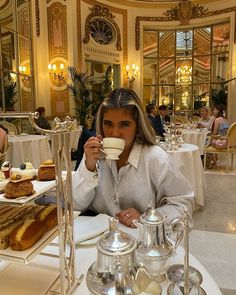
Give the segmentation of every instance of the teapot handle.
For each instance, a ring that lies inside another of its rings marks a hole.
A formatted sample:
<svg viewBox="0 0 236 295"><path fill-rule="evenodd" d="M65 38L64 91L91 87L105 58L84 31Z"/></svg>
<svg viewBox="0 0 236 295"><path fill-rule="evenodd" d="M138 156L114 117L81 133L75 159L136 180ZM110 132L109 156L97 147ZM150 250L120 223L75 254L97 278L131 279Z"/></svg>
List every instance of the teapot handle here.
<svg viewBox="0 0 236 295"><path fill-rule="evenodd" d="M170 235L173 231L174 233L174 227L177 226L179 227L179 225L181 229L177 231L176 239L173 250L175 251L173 252L175 252L183 237L184 231L184 226L185 228L184 221L182 219L178 218L175 219L171 222L170 227L171 230Z"/></svg>

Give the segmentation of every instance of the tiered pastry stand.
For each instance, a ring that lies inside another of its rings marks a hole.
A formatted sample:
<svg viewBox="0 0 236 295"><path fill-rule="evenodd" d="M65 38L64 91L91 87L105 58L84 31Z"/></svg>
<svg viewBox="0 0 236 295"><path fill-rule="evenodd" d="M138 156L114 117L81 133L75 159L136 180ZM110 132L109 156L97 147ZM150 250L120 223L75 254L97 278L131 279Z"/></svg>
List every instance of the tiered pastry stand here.
<svg viewBox="0 0 236 295"><path fill-rule="evenodd" d="M50 134L52 139L52 148L55 166L56 178L56 190L58 222L59 251L60 271L60 275L50 287L46 293L49 294L57 294L66 295L71 294L75 287L80 284L81 280L76 277L75 268L75 248L73 226L74 228L74 218L72 194L72 183L71 160L70 149L69 145L70 141L70 134L69 130L70 124L69 120L62 122L56 118L53 130L47 130L39 128L36 124L34 120L38 118L38 112L34 113L1 113L0 117L7 118L28 118L34 128L41 132ZM62 175L62 167L66 167L66 175Z"/></svg>

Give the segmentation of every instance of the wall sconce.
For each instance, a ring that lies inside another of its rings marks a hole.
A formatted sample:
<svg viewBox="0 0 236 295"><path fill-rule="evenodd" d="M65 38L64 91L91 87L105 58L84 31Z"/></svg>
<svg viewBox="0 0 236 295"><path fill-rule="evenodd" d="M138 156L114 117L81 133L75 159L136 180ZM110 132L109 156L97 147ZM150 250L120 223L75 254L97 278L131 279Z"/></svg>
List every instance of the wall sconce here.
<svg viewBox="0 0 236 295"><path fill-rule="evenodd" d="M26 66L19 66L19 71L21 75L22 73L21 80L22 82L26 82L29 81L29 77L27 73L27 69L28 70Z"/></svg>
<svg viewBox="0 0 236 295"><path fill-rule="evenodd" d="M135 80L135 79L137 76L139 72L139 66L138 66L134 64L133 63L131 68L129 65L126 65L126 70L127 78L129 81L130 82L136 81Z"/></svg>
<svg viewBox="0 0 236 295"><path fill-rule="evenodd" d="M61 64L60 62L59 67L55 64L48 64L48 67L50 79L53 79L57 81L61 81L65 80L65 76L64 72L65 66L62 62Z"/></svg>

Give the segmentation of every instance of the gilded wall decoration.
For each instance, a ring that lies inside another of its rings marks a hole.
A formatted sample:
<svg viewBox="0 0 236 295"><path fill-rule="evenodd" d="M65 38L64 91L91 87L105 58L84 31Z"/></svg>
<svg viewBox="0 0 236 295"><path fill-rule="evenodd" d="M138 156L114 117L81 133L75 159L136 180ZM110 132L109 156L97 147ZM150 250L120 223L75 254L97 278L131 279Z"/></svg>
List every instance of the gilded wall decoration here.
<svg viewBox="0 0 236 295"><path fill-rule="evenodd" d="M108 8L110 12L122 15L123 20L122 29L122 42L123 64L127 64L128 60L127 32L128 28L127 19L127 10L103 4L102 3L102 7ZM79 64L82 68L82 62L83 58L82 51L82 44L80 41L82 37L81 30L81 20L80 16L81 12L81 2L83 1L83 2L92 6L101 5L101 3L95 0L81 0L77 0L77 9L78 29L78 50Z"/></svg>
<svg viewBox="0 0 236 295"><path fill-rule="evenodd" d="M169 21L174 21L178 20L180 21L180 25L187 25L191 19L210 17L211 16L223 14L231 12L236 12L236 6L220 10L212 11L207 10L202 6L197 5L199 4L191 4L191 1L185 0L181 0L181 3L177 6L166 12L163 17L152 17L138 16L136 17L135 28L135 44L136 50L140 50L140 23L143 21L157 22L162 21L160 22ZM179 6L185 2L189 5L185 6ZM236 40L236 31L235 33L235 42Z"/></svg>
<svg viewBox="0 0 236 295"><path fill-rule="evenodd" d="M39 4L39 0L35 0L35 7L36 23L36 36L39 37L40 35L40 13Z"/></svg>
<svg viewBox="0 0 236 295"><path fill-rule="evenodd" d="M51 102L51 111L52 116L64 116L69 114L70 112L69 92L69 91L70 90L66 89L62 91L57 91L51 88L50 90Z"/></svg>
<svg viewBox="0 0 236 295"><path fill-rule="evenodd" d="M193 3L189 0L181 0L179 4L174 8L170 9L172 10L167 10L167 12L163 14L171 20L178 20L180 21L180 25L189 25L189 23L190 19L194 18L198 18L203 17L208 10L209 9L204 9L204 7L203 6L199 6L199 4L195 4Z"/></svg>
<svg viewBox="0 0 236 295"><path fill-rule="evenodd" d="M121 43L121 37L120 30L117 24L114 20L115 17L114 14L112 14L108 8L100 6L101 5L95 5L94 7L90 8L91 13L87 16L85 24L85 36L83 40L83 41L85 44L89 42L90 36L92 32L92 28L91 24L93 20L100 19L108 22L107 24L111 23L114 28L115 28L117 40L116 42L116 46L117 50L121 51L122 50ZM101 34L103 32L98 32L98 34Z"/></svg>
<svg viewBox="0 0 236 295"><path fill-rule="evenodd" d="M67 25L66 6L57 2L57 3L52 4L51 6L47 8L48 26L48 37L49 55L49 59L52 60L53 58L60 57L67 59L68 57L68 51L67 30Z"/></svg>

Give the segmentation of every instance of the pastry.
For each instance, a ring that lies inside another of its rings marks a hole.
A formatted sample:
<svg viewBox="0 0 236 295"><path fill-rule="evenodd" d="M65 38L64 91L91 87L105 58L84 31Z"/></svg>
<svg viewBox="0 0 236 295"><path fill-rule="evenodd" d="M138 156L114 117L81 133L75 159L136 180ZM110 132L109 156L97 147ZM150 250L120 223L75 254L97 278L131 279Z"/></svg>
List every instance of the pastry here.
<svg viewBox="0 0 236 295"><path fill-rule="evenodd" d="M45 229L48 230L52 229L54 227L58 224L57 217L57 205L55 204L48 204L50 205L46 206L43 208L36 214L35 219L39 220L44 223Z"/></svg>
<svg viewBox="0 0 236 295"><path fill-rule="evenodd" d="M27 219L21 224L16 227L11 233L9 237L9 244L12 250L22 251L27 249L34 245L35 243L41 239L45 232L44 224L41 221L32 219Z"/></svg>
<svg viewBox="0 0 236 295"><path fill-rule="evenodd" d="M1 170L0 173L0 193L3 193L6 185L8 182L8 180L6 180L5 175Z"/></svg>
<svg viewBox="0 0 236 295"><path fill-rule="evenodd" d="M53 161L51 160L46 160L41 164L39 169L38 172L38 179L40 180L47 181L51 180L55 180L55 165Z"/></svg>
<svg viewBox="0 0 236 295"><path fill-rule="evenodd" d="M9 245L9 237L11 233L18 225L23 223L23 221L21 220L19 220L15 222L8 226L8 227L1 230L0 231L0 248L1 250L6 249Z"/></svg>
<svg viewBox="0 0 236 295"><path fill-rule="evenodd" d="M28 177L23 176L19 174L12 174L10 180L7 184L5 188L5 197L8 198L14 199L17 198L24 196L29 196L33 194L34 192L33 184L32 183L30 178Z"/></svg>
<svg viewBox="0 0 236 295"><path fill-rule="evenodd" d="M20 174L24 175L25 176L30 177L32 179L36 179L37 173L36 168L35 170L31 162L26 162L20 165Z"/></svg>

